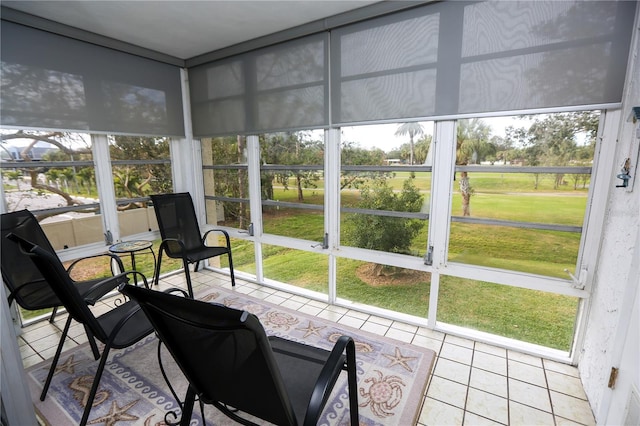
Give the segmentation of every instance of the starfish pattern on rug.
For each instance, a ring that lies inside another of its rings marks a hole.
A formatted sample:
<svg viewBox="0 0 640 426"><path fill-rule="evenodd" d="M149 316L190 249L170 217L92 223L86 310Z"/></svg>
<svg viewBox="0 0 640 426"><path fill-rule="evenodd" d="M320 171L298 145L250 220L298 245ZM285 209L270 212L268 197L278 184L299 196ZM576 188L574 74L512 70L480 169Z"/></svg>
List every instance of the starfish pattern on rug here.
<svg viewBox="0 0 640 426"><path fill-rule="evenodd" d="M400 365L408 371L412 373L413 369L409 366L408 361L415 360L416 357L403 356L399 348L396 346L394 355L386 354L381 354L392 362L387 367L391 367L395 365Z"/></svg>
<svg viewBox="0 0 640 426"><path fill-rule="evenodd" d="M56 367L54 375L60 372L64 372L73 375L75 371L74 367L79 364L79 361L75 361L73 355L72 355L67 358L63 364L60 364Z"/></svg>
<svg viewBox="0 0 640 426"><path fill-rule="evenodd" d="M310 321L309 320L309 325L305 328L298 328L295 330L303 331L305 332L304 337L305 338L306 338L312 335L320 336L320 330L324 329L327 327L325 326L314 326L312 322Z"/></svg>
<svg viewBox="0 0 640 426"><path fill-rule="evenodd" d="M212 291L202 293L200 298L210 302L226 305L255 314L266 329L268 336L278 336L314 346L327 348L345 334L351 336L355 342L358 366L358 395L364 405L360 410L361 424L396 426L416 424L422 397L435 360L435 353L430 350L338 324L325 319L271 304L266 301L232 291L218 288ZM149 426L162 423L167 411L176 410L178 406L166 386L166 382L154 361L157 357L157 336L150 336L132 347L111 353L94 402L89 424L115 426L130 424ZM60 359L69 374L62 372L54 377L53 385L58 391L51 394L45 402L38 400L50 361L44 361L29 368L27 374L34 404L51 425L76 423L76 406L84 407L95 374L94 359L90 346L86 343L66 352ZM346 375L341 375L338 387L342 391L326 405L322 424L348 424L349 408L343 403L346 391ZM164 366L172 384L184 387L186 382L178 366L169 359L165 359ZM204 412L210 424L229 424L229 419L210 406ZM194 412L194 421L202 415Z"/></svg>
<svg viewBox="0 0 640 426"><path fill-rule="evenodd" d="M132 415L127 413L128 410L138 403L139 400L134 400L125 405L121 407L118 406L117 401L112 401L111 409L107 415L100 417L88 422L88 424L96 424L105 423L105 426L111 426L115 425L119 421L134 421L139 419L139 417Z"/></svg>

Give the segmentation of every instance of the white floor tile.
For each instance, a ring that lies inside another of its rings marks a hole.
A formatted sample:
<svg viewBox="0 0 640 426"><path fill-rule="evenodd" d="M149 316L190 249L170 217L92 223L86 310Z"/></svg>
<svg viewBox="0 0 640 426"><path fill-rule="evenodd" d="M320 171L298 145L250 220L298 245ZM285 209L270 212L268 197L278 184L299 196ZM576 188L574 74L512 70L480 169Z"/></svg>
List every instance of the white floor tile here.
<svg viewBox="0 0 640 426"><path fill-rule="evenodd" d="M443 345L439 356L451 360L465 364L471 365L472 358L473 354L473 350L468 348L448 343L448 340L446 339Z"/></svg>
<svg viewBox="0 0 640 426"><path fill-rule="evenodd" d="M509 360L512 360L542 368L542 360L540 357L536 357L531 355L509 350L508 355Z"/></svg>
<svg viewBox="0 0 640 426"><path fill-rule="evenodd" d="M478 368L482 369L498 374L506 376L507 374L507 362L506 358L493 355L481 352L475 351L473 357L472 366Z"/></svg>
<svg viewBox="0 0 640 426"><path fill-rule="evenodd" d="M551 404L548 391L546 388L536 386L532 384L509 378L509 399L513 401L551 413Z"/></svg>
<svg viewBox="0 0 640 426"><path fill-rule="evenodd" d="M499 423L506 424L508 423L508 403L507 399L479 390L473 388L469 388L467 399L466 410L467 411L492 420Z"/></svg>
<svg viewBox="0 0 640 426"><path fill-rule="evenodd" d="M557 391L581 399L587 399L585 392L584 392L582 383L579 378L552 371L546 371L546 375L549 388L551 390Z"/></svg>
<svg viewBox="0 0 640 426"><path fill-rule="evenodd" d="M509 422L510 426L527 426L531 425L544 426L548 425L550 426L554 426L554 418L550 413L527 406L514 401L509 401Z"/></svg>
<svg viewBox="0 0 640 426"><path fill-rule="evenodd" d="M548 371L553 371L565 374L571 376L575 377L579 377L579 372L577 367L571 365L560 363L555 361L547 360L543 360L544 369Z"/></svg>
<svg viewBox="0 0 640 426"><path fill-rule="evenodd" d="M420 425L429 426L457 426L462 425L464 411L461 409L437 400L427 397L418 421Z"/></svg>
<svg viewBox="0 0 640 426"><path fill-rule="evenodd" d="M472 368L470 377L469 386L481 390L485 391L504 398L507 398L508 394L507 387L507 378L504 376L480 369L476 368Z"/></svg>
<svg viewBox="0 0 640 426"><path fill-rule="evenodd" d="M465 347L471 349L474 347L474 341L456 336L450 335L446 335L445 342Z"/></svg>
<svg viewBox="0 0 640 426"><path fill-rule="evenodd" d="M595 425L594 417L588 402L584 400L560 393L554 391L550 391L552 406L553 406L554 414L563 418L580 423L584 425Z"/></svg>
<svg viewBox="0 0 640 426"><path fill-rule="evenodd" d="M406 343L410 343L413 339L414 338L414 334L412 333L400 330L399 329L389 328L385 335L387 337L401 341Z"/></svg>
<svg viewBox="0 0 640 426"><path fill-rule="evenodd" d="M466 385L469 383L470 371L471 366L442 358L438 358L433 374L446 379L452 380L461 384Z"/></svg>
<svg viewBox="0 0 640 426"><path fill-rule="evenodd" d="M476 342L474 348L476 352L482 352L501 357L506 357L506 350L503 348L498 347L480 342Z"/></svg>
<svg viewBox="0 0 640 426"><path fill-rule="evenodd" d="M542 368L537 367L508 359L508 377L543 387L547 386L544 372Z"/></svg>
<svg viewBox="0 0 640 426"><path fill-rule="evenodd" d="M467 411L465 414L463 425L466 426L494 426L502 424Z"/></svg>
<svg viewBox="0 0 640 426"><path fill-rule="evenodd" d="M467 386L436 376L432 376L427 393L427 397L452 405L459 408L464 409L467 391Z"/></svg>

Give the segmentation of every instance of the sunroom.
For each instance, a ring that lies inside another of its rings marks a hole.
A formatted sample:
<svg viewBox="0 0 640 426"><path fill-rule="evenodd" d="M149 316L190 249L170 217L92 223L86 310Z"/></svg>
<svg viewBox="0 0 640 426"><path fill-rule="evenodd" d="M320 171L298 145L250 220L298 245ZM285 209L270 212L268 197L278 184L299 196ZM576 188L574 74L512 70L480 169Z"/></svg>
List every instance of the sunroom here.
<svg viewBox="0 0 640 426"><path fill-rule="evenodd" d="M189 191L204 229L221 228L231 234L235 275L251 283L368 314L578 367L596 422L613 425L638 416L640 373L633 360L638 358L638 278L640 271L640 199L635 178L639 158L638 5L635 1L556 2L552 1L478 2L36 2L7 1L2 3L2 91L1 96L3 212L27 208L43 219L41 224L64 261L103 251L113 243L138 239L160 242L149 194ZM224 260L211 262L207 268L225 275L230 270ZM612 371L618 371L617 384L608 387ZM16 312L17 323L34 321ZM163 274L179 267L169 262Z"/></svg>

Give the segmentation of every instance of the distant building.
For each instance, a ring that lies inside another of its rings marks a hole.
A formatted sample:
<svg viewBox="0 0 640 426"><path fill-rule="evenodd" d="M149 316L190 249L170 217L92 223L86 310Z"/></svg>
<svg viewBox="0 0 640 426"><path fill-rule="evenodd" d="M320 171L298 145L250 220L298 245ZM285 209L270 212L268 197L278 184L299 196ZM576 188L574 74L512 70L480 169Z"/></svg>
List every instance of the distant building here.
<svg viewBox="0 0 640 426"><path fill-rule="evenodd" d="M41 161L45 155L49 152L57 150L57 148L54 148L49 144L45 142L40 142L32 147L28 153L29 158L33 161ZM21 157L21 153L24 148L22 147L18 147L11 145L2 147L4 148L0 150L0 161L24 161Z"/></svg>

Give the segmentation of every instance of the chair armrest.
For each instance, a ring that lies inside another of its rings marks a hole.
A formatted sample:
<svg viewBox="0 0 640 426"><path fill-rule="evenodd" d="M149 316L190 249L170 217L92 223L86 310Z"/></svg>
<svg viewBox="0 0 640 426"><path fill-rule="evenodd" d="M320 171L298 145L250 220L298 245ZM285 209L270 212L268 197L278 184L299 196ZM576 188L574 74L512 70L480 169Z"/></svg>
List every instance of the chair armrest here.
<svg viewBox="0 0 640 426"><path fill-rule="evenodd" d="M115 275L112 266L111 261L115 261L118 265L120 271L125 271L124 266L122 260L117 255L110 253L103 253L95 255L89 256L74 260L66 269L67 273L71 276L72 269L79 263L88 260L96 258L105 256L110 257L110 264L109 264L112 275Z"/></svg>
<svg viewBox="0 0 640 426"><path fill-rule="evenodd" d="M183 241L179 239L171 238L167 238L162 240L158 250L159 255L161 255L162 251L167 252L167 247L170 242L177 243L179 246L183 255L186 253L186 248Z"/></svg>
<svg viewBox="0 0 640 426"><path fill-rule="evenodd" d="M214 232L218 232L223 234L225 238L226 242L226 247L230 249L230 238L228 232L222 229L211 229L207 231L206 231L202 238L202 242L205 246L206 244L206 240L209 233Z"/></svg>
<svg viewBox="0 0 640 426"><path fill-rule="evenodd" d="M40 280L27 282L20 284L12 289L7 284L5 288L10 291L7 297L9 306L12 302L20 296L23 291L29 290L31 286L40 285L44 282L44 279ZM6 280L5 283L6 284Z"/></svg>
<svg viewBox="0 0 640 426"><path fill-rule="evenodd" d="M309 402L307 412L304 421L305 426L315 426L330 395L334 385L341 371L346 367L348 372L350 409L355 412L355 417L357 420L357 392L355 388L356 373L355 356L355 343L351 337L342 335L335 344L317 380ZM342 355L346 348L346 365L342 360ZM354 417L354 413L352 413L352 420Z"/></svg>
<svg viewBox="0 0 640 426"><path fill-rule="evenodd" d="M122 273L98 282L91 287L86 293L84 298L85 302L93 306L99 299L114 289L118 288L122 285L126 285L129 281L128 275L138 275L141 277L146 288L149 288L148 282L144 274L137 271L129 271Z"/></svg>

